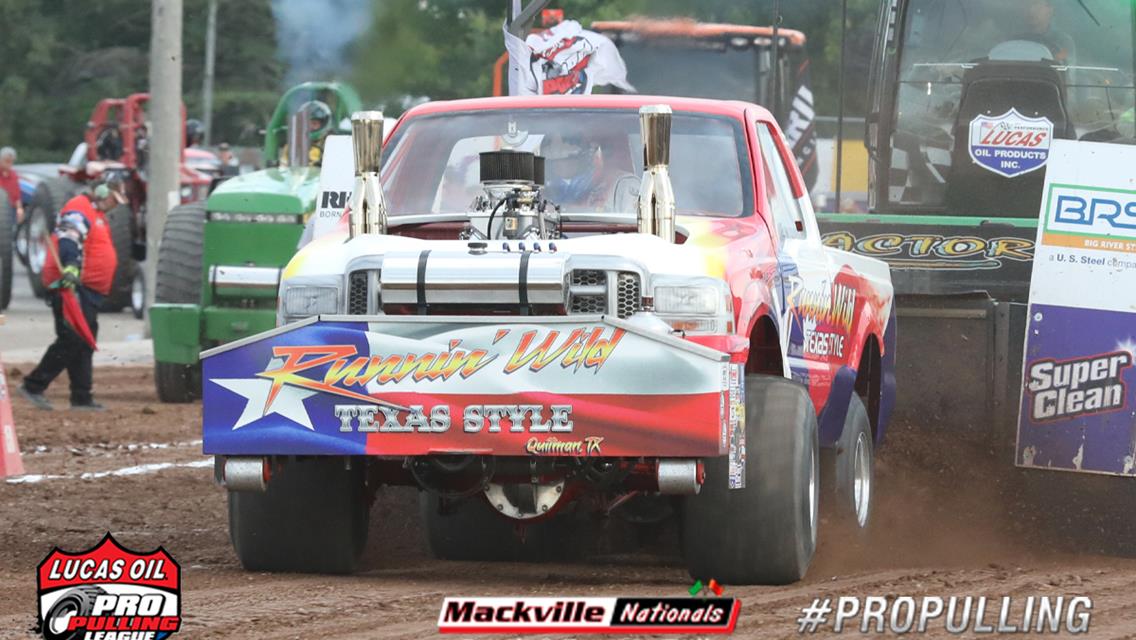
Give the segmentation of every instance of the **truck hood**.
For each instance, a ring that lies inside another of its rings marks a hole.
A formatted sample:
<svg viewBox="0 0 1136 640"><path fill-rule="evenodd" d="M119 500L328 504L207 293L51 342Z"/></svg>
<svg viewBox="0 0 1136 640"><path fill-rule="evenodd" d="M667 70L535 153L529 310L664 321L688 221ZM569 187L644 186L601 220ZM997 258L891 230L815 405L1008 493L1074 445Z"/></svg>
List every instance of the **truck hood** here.
<svg viewBox="0 0 1136 640"><path fill-rule="evenodd" d="M220 184L207 200L206 206L208 210L241 213L281 213L304 214L313 211L319 187L319 169L315 167L297 168L271 168L234 177Z"/></svg>
<svg viewBox="0 0 1136 640"><path fill-rule="evenodd" d="M635 233L623 233L588 236L551 241L525 242L499 240L486 243L485 254L519 254L526 250L532 252L539 247L540 253L564 256L604 256L634 262L648 272L694 276L725 277L722 243L694 234L683 245L671 244L655 236ZM354 264L369 257L380 261L384 256L416 254L429 250L432 256L475 256L471 254L471 240L426 240L410 237L390 235L364 235L350 240L345 233L334 233L325 236L307 245L293 257L282 274L284 279L300 276L343 275Z"/></svg>

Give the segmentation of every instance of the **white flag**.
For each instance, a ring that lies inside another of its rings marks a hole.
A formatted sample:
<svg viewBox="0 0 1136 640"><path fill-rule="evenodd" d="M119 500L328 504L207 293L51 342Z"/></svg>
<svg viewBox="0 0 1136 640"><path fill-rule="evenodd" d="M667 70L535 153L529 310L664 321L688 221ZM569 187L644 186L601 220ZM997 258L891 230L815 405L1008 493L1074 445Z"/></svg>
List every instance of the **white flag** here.
<svg viewBox="0 0 1136 640"><path fill-rule="evenodd" d="M598 33L583 29L577 21L566 20L549 29L529 35L525 41L503 29L506 47L510 57L509 94L513 95L588 94L598 85L612 85L633 93L635 88L627 82L627 69L613 41Z"/></svg>

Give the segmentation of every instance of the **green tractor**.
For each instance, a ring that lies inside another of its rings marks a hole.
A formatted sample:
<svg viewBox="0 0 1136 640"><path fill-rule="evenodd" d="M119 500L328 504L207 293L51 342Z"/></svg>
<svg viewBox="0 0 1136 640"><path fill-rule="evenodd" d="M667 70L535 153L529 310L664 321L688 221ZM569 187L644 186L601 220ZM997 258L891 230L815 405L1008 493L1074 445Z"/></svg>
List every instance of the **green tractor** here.
<svg viewBox="0 0 1136 640"><path fill-rule="evenodd" d="M169 212L159 248L155 297L150 313L157 393L163 402L190 402L201 394L199 354L202 350L275 327L277 287L280 271L295 253L307 217L314 211L318 191L322 143L328 134L350 133L349 115L362 107L355 90L339 83L309 82L294 87L282 96L265 132L264 156L267 169L233 177L218 185L206 201L177 206Z"/></svg>

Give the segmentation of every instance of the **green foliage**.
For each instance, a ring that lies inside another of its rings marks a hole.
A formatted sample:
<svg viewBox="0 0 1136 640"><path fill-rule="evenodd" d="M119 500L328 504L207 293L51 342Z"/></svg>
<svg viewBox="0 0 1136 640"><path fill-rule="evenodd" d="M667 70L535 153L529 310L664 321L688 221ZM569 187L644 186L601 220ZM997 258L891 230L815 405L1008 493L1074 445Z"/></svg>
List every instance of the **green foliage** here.
<svg viewBox="0 0 1136 640"><path fill-rule="evenodd" d="M22 161L64 161L82 137L85 124L97 100L147 91L151 17L150 2L139 0L0 0L0 117L0 144L16 146ZM222 0L219 8L215 94L214 139L259 145L256 130L264 125L279 94L282 70L275 57L275 28L268 0ZM183 90L190 117L199 117L207 0L184 0L183 66Z"/></svg>
<svg viewBox="0 0 1136 640"><path fill-rule="evenodd" d="M493 63L504 50L501 30L508 0L373 0L376 14L370 32L355 45L355 66L352 79L367 103L383 104L394 116L404 96L428 96L433 99L449 99L490 95ZM563 9L566 17L580 21L585 27L595 20L623 19L632 16L685 16L705 21L768 25L774 21L776 0L555 0L550 6ZM841 1L837 0L780 0L782 26L805 31L809 41L814 89L821 114L836 115L840 66L840 31ZM848 0L848 57L846 63L846 106L850 115L863 114L867 67L880 0Z"/></svg>
<svg viewBox="0 0 1136 640"><path fill-rule="evenodd" d="M214 80L214 105L212 141L260 147L264 137L259 132L266 124L282 92L283 65L278 61L274 22L269 0L220 0L218 10ZM204 64L208 0L184 0L183 57L183 97L189 116L200 118Z"/></svg>

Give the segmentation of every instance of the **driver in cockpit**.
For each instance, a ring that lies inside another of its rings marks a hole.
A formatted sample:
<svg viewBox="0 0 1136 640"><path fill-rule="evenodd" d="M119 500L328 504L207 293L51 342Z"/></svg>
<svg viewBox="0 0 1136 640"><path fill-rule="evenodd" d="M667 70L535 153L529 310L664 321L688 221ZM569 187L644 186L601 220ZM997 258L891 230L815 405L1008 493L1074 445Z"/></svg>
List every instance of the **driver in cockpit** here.
<svg viewBox="0 0 1136 640"><path fill-rule="evenodd" d="M632 174L631 158L625 153L621 158L616 150L620 136L626 141L626 134L594 132L589 136L573 133L563 134L555 132L545 136L538 153L545 158L546 181L543 196L568 212L634 212L633 203L637 197L638 177Z"/></svg>
<svg viewBox="0 0 1136 640"><path fill-rule="evenodd" d="M1054 9L1052 0L1021 0L1024 5L1022 21L1027 30L1017 35L1015 39L1033 41L1044 45L1050 50L1053 60L1060 65L1069 65L1073 64L1075 50L1073 39L1066 33L1053 28Z"/></svg>

